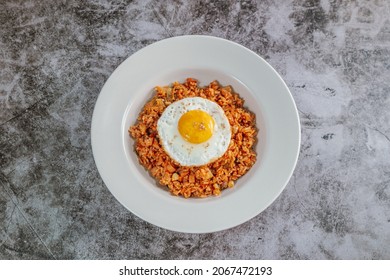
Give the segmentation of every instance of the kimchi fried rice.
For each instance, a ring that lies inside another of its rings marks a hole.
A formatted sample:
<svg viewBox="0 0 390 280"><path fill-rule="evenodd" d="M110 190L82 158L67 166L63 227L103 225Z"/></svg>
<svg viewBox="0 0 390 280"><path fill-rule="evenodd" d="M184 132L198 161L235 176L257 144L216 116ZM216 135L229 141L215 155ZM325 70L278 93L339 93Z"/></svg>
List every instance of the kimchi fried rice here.
<svg viewBox="0 0 390 280"><path fill-rule="evenodd" d="M202 88L198 87L198 81L188 77L184 83L176 82L169 86L161 87L157 86L153 97L147 102L138 116L137 123L129 128L129 133L135 141L135 148L140 164L144 166L159 184L167 187L172 194L185 197L206 197L212 195L219 195L223 189L232 188L236 180L248 172L257 159L254 147L256 141L257 129L255 125L255 115L244 107L244 100L228 86L223 87L216 81L212 82L207 86ZM202 166L182 166L169 157L161 145L157 131L157 123L165 108L172 103L187 97L201 97L216 102L223 110L230 124L232 133L229 147L223 156L212 162Z"/></svg>

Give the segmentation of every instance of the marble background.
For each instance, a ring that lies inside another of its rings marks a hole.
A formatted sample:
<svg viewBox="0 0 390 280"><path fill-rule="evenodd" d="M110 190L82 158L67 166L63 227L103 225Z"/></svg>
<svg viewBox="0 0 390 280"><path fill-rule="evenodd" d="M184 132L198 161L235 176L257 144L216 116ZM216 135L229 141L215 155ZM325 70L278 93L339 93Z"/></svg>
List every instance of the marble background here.
<svg viewBox="0 0 390 280"><path fill-rule="evenodd" d="M349 259L390 259L390 2L386 0L361 1L321 0L283 1L174 1L138 0L40 1L0 0L0 259ZM302 123L302 145L298 165L291 180L279 198L265 211L246 223L228 230L207 234L184 234L161 229L138 218L118 203L101 180L94 162L90 142L90 127L93 108L104 82L121 62L136 51L158 40L183 34L202 34L218 36L240 43L264 57L284 78L296 101Z"/></svg>

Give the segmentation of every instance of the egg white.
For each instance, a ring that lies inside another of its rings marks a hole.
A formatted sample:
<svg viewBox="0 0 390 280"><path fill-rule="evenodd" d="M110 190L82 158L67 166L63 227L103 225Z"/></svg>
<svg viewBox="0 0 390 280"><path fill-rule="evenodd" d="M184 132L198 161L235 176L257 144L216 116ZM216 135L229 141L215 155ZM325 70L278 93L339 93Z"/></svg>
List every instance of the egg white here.
<svg viewBox="0 0 390 280"><path fill-rule="evenodd" d="M207 164L214 161L222 156L228 148L231 137L231 130L229 122L222 108L215 102L199 97L190 97L182 99L171 104L165 109L157 123L157 129L161 144L169 156L183 166L198 166ZM205 142L198 144L193 144L185 140L181 135L178 129L178 124L179 120L183 114L192 110L202 110L214 118L214 130L212 136Z"/></svg>

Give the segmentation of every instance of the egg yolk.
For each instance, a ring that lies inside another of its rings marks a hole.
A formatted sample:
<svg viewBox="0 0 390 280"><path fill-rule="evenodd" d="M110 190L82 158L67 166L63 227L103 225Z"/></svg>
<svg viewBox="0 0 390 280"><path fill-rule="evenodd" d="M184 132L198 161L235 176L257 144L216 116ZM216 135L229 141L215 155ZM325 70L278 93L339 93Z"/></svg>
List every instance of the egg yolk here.
<svg viewBox="0 0 390 280"><path fill-rule="evenodd" d="M212 136L214 128L214 119L207 113L203 111L199 110L191 110L182 115L178 123L178 128L179 132L183 138L187 141L191 143L196 144L202 143L206 141Z"/></svg>

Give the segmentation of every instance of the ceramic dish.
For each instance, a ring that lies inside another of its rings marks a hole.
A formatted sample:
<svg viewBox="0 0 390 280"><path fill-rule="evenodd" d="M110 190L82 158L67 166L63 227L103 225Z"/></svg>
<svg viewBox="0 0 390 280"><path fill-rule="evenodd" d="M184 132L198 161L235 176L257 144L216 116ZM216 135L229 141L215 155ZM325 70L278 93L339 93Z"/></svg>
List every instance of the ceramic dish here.
<svg viewBox="0 0 390 280"><path fill-rule="evenodd" d="M297 110L291 94L282 79L268 63L255 53L236 43L215 37L203 36L181 36L163 40L147 46L126 59L112 74L103 87L96 103L92 119L91 138L94 158L100 174L107 187L120 203L137 216L155 225L174 231L194 233L212 232L230 228L249 220L263 211L278 197L290 179L297 161L300 144L300 125ZM256 149L258 156L257 162L248 173L237 181L234 188L224 190L220 196L201 199L188 199L172 196L168 190L158 187L155 181L139 163L133 147L134 141L128 136L128 128L134 124L142 107L151 96L155 85L167 85L175 81L183 82L188 77L196 78L202 87L217 79L222 85L229 85L245 99L246 106L256 114L256 120L259 131Z"/></svg>

